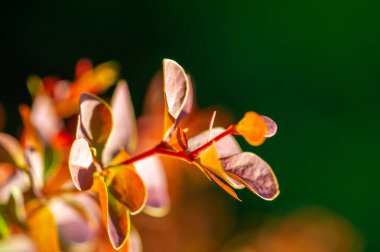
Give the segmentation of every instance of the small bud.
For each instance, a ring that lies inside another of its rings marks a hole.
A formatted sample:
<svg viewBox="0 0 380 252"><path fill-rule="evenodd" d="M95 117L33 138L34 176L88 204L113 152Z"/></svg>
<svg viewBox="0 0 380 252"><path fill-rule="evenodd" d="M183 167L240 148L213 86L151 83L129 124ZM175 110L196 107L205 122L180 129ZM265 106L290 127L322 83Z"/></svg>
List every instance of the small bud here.
<svg viewBox="0 0 380 252"><path fill-rule="evenodd" d="M262 144L265 140L265 136L267 132L267 127L262 117L258 114L254 112L247 112L241 120L235 126L235 131L237 134L242 135L249 144L253 146L257 146Z"/></svg>

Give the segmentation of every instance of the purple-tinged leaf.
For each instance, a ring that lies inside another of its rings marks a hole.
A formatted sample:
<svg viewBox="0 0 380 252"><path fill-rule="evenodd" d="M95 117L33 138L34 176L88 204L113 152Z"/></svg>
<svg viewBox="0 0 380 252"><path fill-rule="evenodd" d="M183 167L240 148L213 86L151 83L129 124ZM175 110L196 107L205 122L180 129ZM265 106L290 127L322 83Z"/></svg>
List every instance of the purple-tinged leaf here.
<svg viewBox="0 0 380 252"><path fill-rule="evenodd" d="M46 143L50 141L51 137L61 131L63 126L62 121L60 121L55 112L54 107L53 101L49 97L45 95L37 95L34 100L33 105L31 111L31 121L42 140Z"/></svg>
<svg viewBox="0 0 380 252"><path fill-rule="evenodd" d="M113 127L110 135L103 151L102 158L103 165L107 165L118 152L122 148L126 150L131 153L135 150L137 143L137 130L135 116L133 106L127 84L124 80L120 80L115 90L114 94L112 98L111 103L113 118Z"/></svg>
<svg viewBox="0 0 380 252"><path fill-rule="evenodd" d="M184 109L187 103L189 92L189 86L186 73L180 65L174 61L168 59L164 59L163 62L164 91L165 108L164 115L164 133L163 142L169 142L175 132L178 125L180 121L185 115Z"/></svg>
<svg viewBox="0 0 380 252"><path fill-rule="evenodd" d="M22 168L26 166L25 162L23 152L21 147L18 141L13 137L9 135L4 133L0 133L0 163L9 163L13 164L18 167Z"/></svg>
<svg viewBox="0 0 380 252"><path fill-rule="evenodd" d="M277 132L277 128L278 128L276 123L270 118L264 115L261 115L265 123L267 128L267 133L266 131L265 137L269 138L274 136Z"/></svg>
<svg viewBox="0 0 380 252"><path fill-rule="evenodd" d="M189 88L187 77L185 72L181 66L177 62L168 59L164 59L163 62L164 84L164 92L168 110L170 115L176 120L182 111L186 103L188 98Z"/></svg>
<svg viewBox="0 0 380 252"><path fill-rule="evenodd" d="M228 174L232 178L243 184L250 190L262 198L268 200L272 200L277 197L279 193L279 189L277 180L270 166L266 162L256 155L248 152L238 154L224 158L220 160L224 169Z"/></svg>
<svg viewBox="0 0 380 252"><path fill-rule="evenodd" d="M78 202L74 202L75 198L71 197L70 201L66 201L63 197L59 198L56 197L49 202L48 206L54 217L57 224L60 236L60 239L66 243L77 243L89 241L96 237L96 232L99 227L96 226L98 225L95 221L96 216L90 216L95 219L91 222L89 222L88 217L86 218L80 213L85 212L86 215L90 215L90 207L96 209L97 207L94 201L88 197L84 197L78 198ZM79 200L84 201L84 205L80 205Z"/></svg>
<svg viewBox="0 0 380 252"><path fill-rule="evenodd" d="M226 157L240 153L242 151L239 145L233 136L229 135L215 143L215 147L219 158L223 158ZM197 135L192 137L188 140L188 147L189 145L188 151L192 151L198 148L206 143L208 138L209 132L209 130L205 131L204 131ZM225 131L225 129L221 127L217 127L212 129L211 134L211 138L215 137L224 131Z"/></svg>
<svg viewBox="0 0 380 252"><path fill-rule="evenodd" d="M90 189L93 183L93 174L94 170L93 159L92 153L88 143L85 139L78 139L73 142L70 153L69 160L69 165L70 171L74 184L78 190L86 190Z"/></svg>
<svg viewBox="0 0 380 252"><path fill-rule="evenodd" d="M80 110L79 123L77 129L77 138L84 138L96 148L98 153L102 154L101 153L108 138L111 132L112 128L112 115L109 106L103 101L95 95L87 94L82 94L80 97Z"/></svg>
<svg viewBox="0 0 380 252"><path fill-rule="evenodd" d="M161 216L165 215L168 211L170 206L170 201L168 192L167 181L165 173L162 164L160 160L157 156L152 156L139 161L134 163L137 173L139 174L147 188L148 197L144 211L148 214L154 216Z"/></svg>

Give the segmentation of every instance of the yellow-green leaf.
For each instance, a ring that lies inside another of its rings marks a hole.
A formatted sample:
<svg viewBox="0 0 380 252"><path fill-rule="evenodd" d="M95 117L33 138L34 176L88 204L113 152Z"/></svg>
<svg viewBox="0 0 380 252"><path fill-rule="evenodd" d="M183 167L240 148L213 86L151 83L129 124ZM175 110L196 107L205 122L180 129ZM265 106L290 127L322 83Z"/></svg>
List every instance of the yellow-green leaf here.
<svg viewBox="0 0 380 252"><path fill-rule="evenodd" d="M2 213L0 216L0 238L1 240L6 239L9 237L9 233L10 233L6 222L5 219L5 215L4 217Z"/></svg>

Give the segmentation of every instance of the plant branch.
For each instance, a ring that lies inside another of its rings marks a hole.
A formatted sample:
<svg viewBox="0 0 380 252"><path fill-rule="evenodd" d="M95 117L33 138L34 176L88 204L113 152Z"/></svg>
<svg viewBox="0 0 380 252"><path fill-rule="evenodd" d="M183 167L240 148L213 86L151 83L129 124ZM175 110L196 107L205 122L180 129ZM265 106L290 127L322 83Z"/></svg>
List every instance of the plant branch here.
<svg viewBox="0 0 380 252"><path fill-rule="evenodd" d="M218 141L222 139L222 138L226 136L234 133L234 125L230 125L226 130L207 142L203 145L196 149L191 152L178 152L168 149L164 145L160 144L149 150L131 158L119 164L120 165L129 165L149 157L156 154L159 154L172 157L178 159L191 163L205 150L211 147L213 143Z"/></svg>

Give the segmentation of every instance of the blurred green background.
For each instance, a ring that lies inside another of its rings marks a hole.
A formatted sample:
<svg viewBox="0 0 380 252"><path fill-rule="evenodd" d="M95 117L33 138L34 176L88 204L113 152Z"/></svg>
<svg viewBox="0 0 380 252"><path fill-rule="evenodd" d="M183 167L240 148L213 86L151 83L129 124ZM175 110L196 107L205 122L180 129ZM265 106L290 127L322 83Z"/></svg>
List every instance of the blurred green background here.
<svg viewBox="0 0 380 252"><path fill-rule="evenodd" d="M56 2L42 1L4 1L0 2L0 62L0 100L6 108L8 121L6 131L17 134L19 120L17 112L17 104L31 102L25 84L27 76L35 73L41 76L56 74L63 78L72 79L75 62L82 57L91 58L96 64L113 59L121 63L123 77L128 80L137 112L140 112L145 90L152 76L161 66L161 58L174 58L194 76L200 107L219 103L230 109L238 119L249 109L272 117L279 125L278 135L257 149L244 145L244 149L256 152L271 164L280 182L281 196L273 202L266 202L245 192L240 194L244 202L240 204L232 201L239 216L272 214L283 216L303 206L322 206L348 219L365 238L366 251L380 251L379 218L380 205L377 194L380 188L379 135L376 131L380 122L380 63L380 2L363 0L333 1L322 0L264 1L124 1L120 0L96 1L87 0Z"/></svg>

